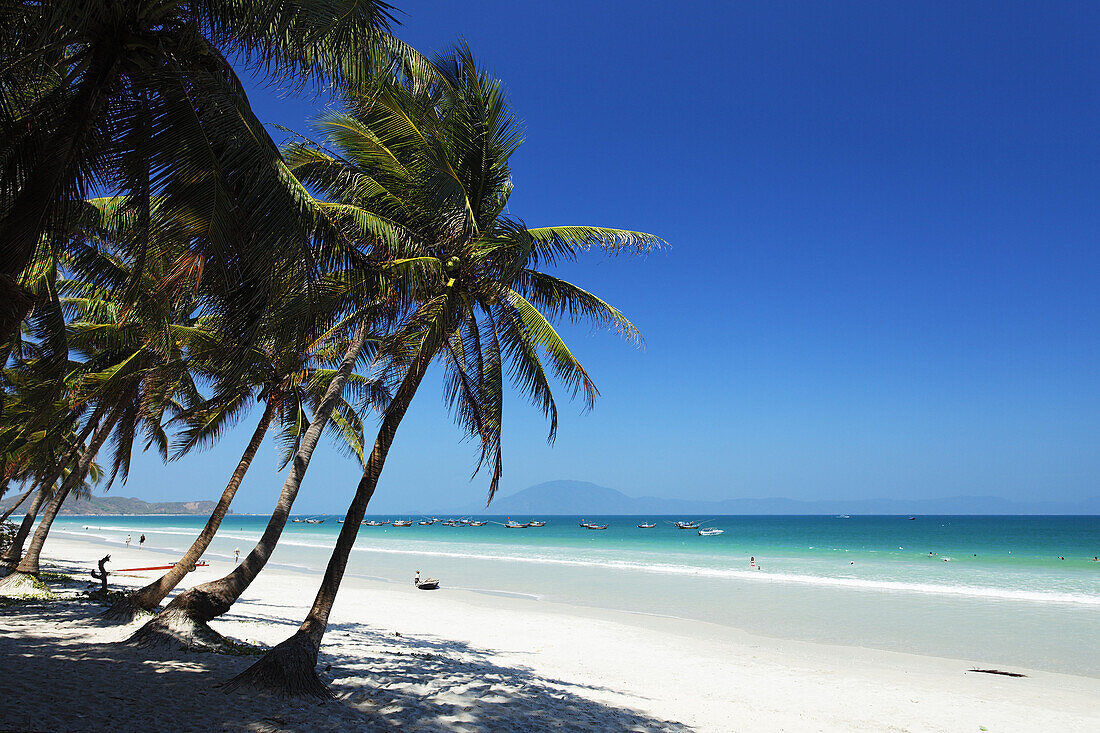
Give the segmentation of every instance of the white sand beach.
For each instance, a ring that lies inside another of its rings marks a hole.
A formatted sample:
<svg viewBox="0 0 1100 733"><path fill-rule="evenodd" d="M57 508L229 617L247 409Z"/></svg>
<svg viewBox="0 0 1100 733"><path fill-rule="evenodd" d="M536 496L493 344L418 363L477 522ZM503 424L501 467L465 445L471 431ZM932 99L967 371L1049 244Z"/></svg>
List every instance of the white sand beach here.
<svg viewBox="0 0 1100 733"><path fill-rule="evenodd" d="M327 703L289 701L240 691L225 693L217 686L252 663L254 657L199 653L151 653L113 644L135 628L99 626L94 619L99 607L89 603L18 605L0 609L0 650L9 699L22 702L0 709L0 730L90 731L94 730L297 731L302 730L517 731L1100 731L1100 683L1098 679L1011 668L1028 676L1015 678L966 671L986 666L981 659L957 660L767 638L711 624L460 591L427 591L349 577L341 590L321 652L320 670L338 699ZM273 645L289 635L305 615L320 577L268 567L228 615L212 624L219 632L238 639ZM93 543L51 538L46 547L49 568L85 577L104 548ZM114 569L160 563L160 556L135 548L111 551ZM190 575L189 585L222 576L229 566L216 561ZM150 572L111 575L112 587L140 585L156 576Z"/></svg>

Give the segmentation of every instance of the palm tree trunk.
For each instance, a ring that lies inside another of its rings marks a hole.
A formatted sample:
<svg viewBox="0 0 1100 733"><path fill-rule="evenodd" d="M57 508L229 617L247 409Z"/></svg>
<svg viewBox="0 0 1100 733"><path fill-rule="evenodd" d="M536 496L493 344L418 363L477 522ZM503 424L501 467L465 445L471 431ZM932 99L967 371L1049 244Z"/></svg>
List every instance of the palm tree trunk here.
<svg viewBox="0 0 1100 733"><path fill-rule="evenodd" d="M313 421L306 431L283 486L275 509L258 543L243 561L223 578L196 586L180 594L163 610L134 634L127 643L143 646L219 647L225 640L207 626L208 622L225 613L248 587L266 564L280 537L318 441L366 340L366 325L360 325L335 375L319 405Z"/></svg>
<svg viewBox="0 0 1100 733"><path fill-rule="evenodd" d="M29 496L34 493L38 486L36 482L30 489L22 494L15 503L0 516L0 524L4 523L16 509L18 509Z"/></svg>
<svg viewBox="0 0 1100 733"><path fill-rule="evenodd" d="M74 161L80 156L83 144L106 108L111 90L119 76L119 57L117 49L102 47L95 50L84 78L56 129L42 147L44 157L32 168L0 224L0 301L0 343L14 335L33 304L31 297L19 286L18 281L45 229L50 212L58 195L75 175Z"/></svg>
<svg viewBox="0 0 1100 733"><path fill-rule="evenodd" d="M50 485L43 483L41 488L37 493L27 509L17 532L11 543L0 559L0 563L11 569L19 562L22 555L23 547L37 518L38 511L49 493Z"/></svg>
<svg viewBox="0 0 1100 733"><path fill-rule="evenodd" d="M262 416L227 486L202 531L182 558L166 573L156 581L132 593L117 603L102 616L106 619L125 622L132 621L136 612L154 610L191 570L209 546L229 509L230 505L254 458L276 414L276 400L268 399Z"/></svg>
<svg viewBox="0 0 1100 733"><path fill-rule="evenodd" d="M352 549L368 505L374 493L387 456L399 426L430 364L431 356L422 352L414 361L387 409L355 495L348 509L314 604L297 632L268 652L263 658L227 683L227 690L247 685L282 694L324 698L333 696L318 677L315 670L321 641Z"/></svg>
<svg viewBox="0 0 1100 733"><path fill-rule="evenodd" d="M113 413L98 427L88 447L81 456L78 463L65 479L48 506L36 531L26 554L11 575L4 579L4 583L15 582L15 577L21 573L37 576L39 572L40 554L53 523L63 503L72 490L83 482L99 450L107 439L119 417L117 411Z"/></svg>
<svg viewBox="0 0 1100 733"><path fill-rule="evenodd" d="M49 475L37 483L41 489L28 509L13 541L0 560L0 565L13 566L19 562L22 554L23 546L37 517L38 512L45 499L50 496L53 486L63 475L66 467L70 465L77 457L81 448L96 425L95 419L89 419L64 456L57 464Z"/></svg>

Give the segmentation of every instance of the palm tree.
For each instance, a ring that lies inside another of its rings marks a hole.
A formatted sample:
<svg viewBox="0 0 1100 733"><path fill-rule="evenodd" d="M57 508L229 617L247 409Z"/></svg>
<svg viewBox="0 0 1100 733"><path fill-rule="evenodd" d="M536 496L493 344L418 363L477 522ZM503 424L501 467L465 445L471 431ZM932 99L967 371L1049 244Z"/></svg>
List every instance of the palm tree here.
<svg viewBox="0 0 1100 733"><path fill-rule="evenodd" d="M82 484L98 453L113 432L116 440L110 480L119 475L126 480L135 436L143 429L149 446L155 444L167 458L168 442L162 426L166 413L178 408L177 395L192 396L198 394L184 357L184 348L203 333L194 327L196 305L193 299L166 296L157 289L178 260L178 250L145 264L142 274L133 278L126 263L105 249L92 251L68 264L74 276L57 282L60 306L70 317L66 341L68 348L87 357L79 367L69 399L75 405L95 404L95 409L85 422L77 446L88 440L73 468L49 502L26 554L19 562L16 571L2 581L2 587L13 587L26 575L38 575L41 550L59 510L73 489ZM133 305L122 304L116 291L80 277L87 266L96 276L117 281L133 280L140 289ZM114 208L107 202L96 202L102 204L102 221L111 224ZM52 486L53 478L44 485Z"/></svg>
<svg viewBox="0 0 1100 733"><path fill-rule="evenodd" d="M285 446L283 466L293 457L310 422L308 417L311 406L315 412L336 372L318 365L330 358L341 342L333 339L334 333L326 332L304 348L295 343L268 337L266 350L253 350L254 363L237 384L237 391L212 403L208 401L180 416L189 423L176 454L177 459L197 446L215 443L228 427L235 422L253 398L265 404L261 417L230 480L203 529L183 557L161 578L126 596L103 615L108 620L128 622L138 613L153 611L182 580L209 547L260 445L273 423L278 424ZM342 441L362 462L363 430L360 415L346 397L342 396L336 402L331 423ZM353 388L360 402L373 405L388 396L379 386L354 373L348 376L347 386ZM216 353L198 353L192 357L192 363L218 358Z"/></svg>
<svg viewBox="0 0 1100 733"><path fill-rule="evenodd" d="M279 541L316 446L334 411L343 400L342 393L368 340L367 324L360 324L348 342L346 351L314 411L313 419L302 435L272 515L260 539L250 553L223 578L195 586L180 594L166 607L131 636L128 642L140 646L181 645L186 648L221 646L225 641L207 625L209 621L226 612L263 569Z"/></svg>
<svg viewBox="0 0 1100 733"><path fill-rule="evenodd" d="M33 300L18 283L40 239L68 229L90 187L106 187L109 193L130 194L137 210L159 195L173 211L204 221L204 235L192 241L192 249L223 286L235 288L245 317L254 311L275 268L271 251L306 253L303 232L311 228L308 195L288 182L275 145L255 117L229 58L236 58L274 82L289 82L296 90L315 83L341 85L364 82L356 73L370 64L348 64L348 58L410 51L385 34L393 20L390 6L380 0L313 0L308 4L278 0L162 2L158 0L38 0L4 4L0 11L0 303L0 343L12 337ZM134 262L141 262L145 237L133 237Z"/></svg>
<svg viewBox="0 0 1100 733"><path fill-rule="evenodd" d="M445 393L462 428L480 441L482 462L491 465L490 501L502 472L500 435L506 364L515 386L528 395L550 420L550 440L556 433L556 407L547 374L551 370L591 406L598 390L550 322L555 319L589 320L636 337L637 330L619 311L588 292L538 269L539 265L573 257L595 245L612 251L648 249L661 240L638 232L588 227L529 228L504 213L512 187L508 160L521 141L521 134L507 105L499 81L478 70L468 49L460 46L452 57L435 62L444 79L434 81L400 76L380 94L351 100L349 114L334 114L321 121L322 144L299 143L287 158L303 182L317 186L326 197L387 215L402 229L411 256L422 262L424 272L413 288L416 304L384 349L381 370L401 382L386 412L313 605L298 631L232 681L230 687L248 684L289 694L330 695L314 672L320 644L355 538L398 428L430 365L439 360L447 370Z"/></svg>

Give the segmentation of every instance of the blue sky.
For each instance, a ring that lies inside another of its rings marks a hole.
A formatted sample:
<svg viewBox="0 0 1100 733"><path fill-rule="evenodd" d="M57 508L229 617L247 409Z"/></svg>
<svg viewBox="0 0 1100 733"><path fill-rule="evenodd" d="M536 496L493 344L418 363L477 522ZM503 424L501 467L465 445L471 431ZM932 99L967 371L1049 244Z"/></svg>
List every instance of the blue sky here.
<svg viewBox="0 0 1100 733"><path fill-rule="evenodd" d="M509 210L531 225L595 224L651 231L671 243L666 251L633 260L584 259L563 273L623 309L645 333L644 348L583 328L563 328L603 393L594 411L585 415L562 394L559 439L549 448L542 418L516 396L509 400L505 423L504 495L551 478L587 479L632 494L713 499L775 495L803 499L974 495L1071 500L1100 494L1100 363L1100 205L1100 53L1100 6L1094 3L668 2L395 2L404 13L398 35L423 51L446 48L462 35L480 59L504 80L528 138L513 160L515 190ZM447 416L438 379L426 382L400 431L371 508L377 511L459 506L484 497L486 478L469 479L476 454ZM258 413L215 449L166 468L149 456L136 460L129 484L111 492L157 500L215 498L236 462ZM343 512L360 473L349 460L326 448L315 457L297 506L304 512ZM300 130L321 103L257 87L252 99L261 119ZM264 450L237 499L236 511L269 512L280 485L272 450Z"/></svg>

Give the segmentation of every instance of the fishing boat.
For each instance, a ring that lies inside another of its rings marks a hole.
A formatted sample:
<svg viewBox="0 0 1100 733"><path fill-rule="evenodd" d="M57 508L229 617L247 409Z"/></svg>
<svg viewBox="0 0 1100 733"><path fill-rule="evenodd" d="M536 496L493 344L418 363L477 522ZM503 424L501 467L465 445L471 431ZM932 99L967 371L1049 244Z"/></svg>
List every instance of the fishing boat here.
<svg viewBox="0 0 1100 733"><path fill-rule="evenodd" d="M418 525L423 526L429 526L434 524L439 520L435 519L428 519L422 520L417 522Z"/></svg>
<svg viewBox="0 0 1100 733"><path fill-rule="evenodd" d="M510 520L502 526L506 528L512 529L519 528L526 528L531 525L524 523L520 523L513 520Z"/></svg>
<svg viewBox="0 0 1100 733"><path fill-rule="evenodd" d="M682 529L698 529L701 527L697 521L678 521L674 523L677 528Z"/></svg>
<svg viewBox="0 0 1100 733"><path fill-rule="evenodd" d="M306 520L305 520L301 518L295 518L291 521L294 523L305 523Z"/></svg>
<svg viewBox="0 0 1100 733"><path fill-rule="evenodd" d="M544 527L547 523L544 521L532 521L527 523L527 527Z"/></svg>
<svg viewBox="0 0 1100 733"><path fill-rule="evenodd" d="M433 590L438 589L440 580L433 578L427 578L416 583L416 587L421 590Z"/></svg>
<svg viewBox="0 0 1100 733"><path fill-rule="evenodd" d="M592 524L588 524L582 525L585 529L594 530L604 530L608 529L608 524L599 525L594 523Z"/></svg>
<svg viewBox="0 0 1100 733"><path fill-rule="evenodd" d="M704 529L698 529L698 536L712 536L724 534L724 530L715 528L708 528Z"/></svg>
<svg viewBox="0 0 1100 733"><path fill-rule="evenodd" d="M345 518L341 518L337 520L339 524L343 524L345 522Z"/></svg>
<svg viewBox="0 0 1100 733"><path fill-rule="evenodd" d="M368 520L362 522L363 525L370 526L382 526L387 523L381 521L375 520Z"/></svg>
<svg viewBox="0 0 1100 733"><path fill-rule="evenodd" d="M639 528L646 529L655 528L657 524L653 523L644 523L636 525Z"/></svg>
<svg viewBox="0 0 1100 733"><path fill-rule="evenodd" d="M397 520L399 521L394 521L390 524L394 527L409 527L413 524L412 520Z"/></svg>
<svg viewBox="0 0 1100 733"><path fill-rule="evenodd" d="M484 521L474 521L472 519L469 523L469 526L479 527L483 526L488 522Z"/></svg>
<svg viewBox="0 0 1100 733"><path fill-rule="evenodd" d="M327 520L323 519L306 519L305 522L311 524L322 524Z"/></svg>
<svg viewBox="0 0 1100 733"><path fill-rule="evenodd" d="M907 518L909 519L908 520L912 521L916 520L916 518L915 516L911 516Z"/></svg>
<svg viewBox="0 0 1100 733"><path fill-rule="evenodd" d="M442 522L443 526L451 527L455 527L459 526L458 520L449 520Z"/></svg>

